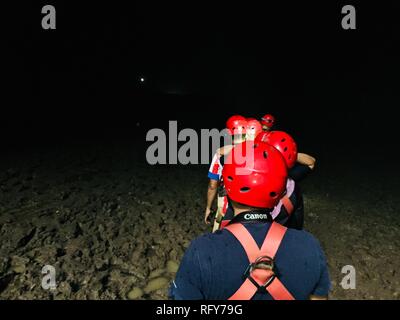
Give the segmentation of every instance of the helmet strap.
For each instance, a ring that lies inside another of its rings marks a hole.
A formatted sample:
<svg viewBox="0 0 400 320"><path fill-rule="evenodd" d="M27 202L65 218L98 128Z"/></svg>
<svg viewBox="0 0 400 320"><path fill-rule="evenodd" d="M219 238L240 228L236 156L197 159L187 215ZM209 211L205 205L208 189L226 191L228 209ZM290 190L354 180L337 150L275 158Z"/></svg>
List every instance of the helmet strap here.
<svg viewBox="0 0 400 320"><path fill-rule="evenodd" d="M273 222L270 209L254 209L256 210L251 210L243 212L242 212L234 217L229 224L238 223L262 223Z"/></svg>

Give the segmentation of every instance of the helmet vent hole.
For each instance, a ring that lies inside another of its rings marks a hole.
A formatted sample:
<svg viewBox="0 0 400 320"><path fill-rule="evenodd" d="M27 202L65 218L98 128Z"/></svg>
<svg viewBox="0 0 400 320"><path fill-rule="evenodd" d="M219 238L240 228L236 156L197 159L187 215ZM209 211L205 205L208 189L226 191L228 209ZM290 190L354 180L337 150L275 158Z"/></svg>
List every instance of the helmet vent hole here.
<svg viewBox="0 0 400 320"><path fill-rule="evenodd" d="M284 150L284 152L287 152L287 149L289 148L285 147Z"/></svg>
<svg viewBox="0 0 400 320"><path fill-rule="evenodd" d="M286 141L286 138L283 138L281 141L282 143Z"/></svg>
<svg viewBox="0 0 400 320"><path fill-rule="evenodd" d="M277 193L275 192L270 192L270 195L272 198L276 198L277 197Z"/></svg>
<svg viewBox="0 0 400 320"><path fill-rule="evenodd" d="M263 152L263 156L266 160L268 156L268 153L265 151Z"/></svg>
<svg viewBox="0 0 400 320"><path fill-rule="evenodd" d="M258 144L256 142L253 146L253 148L257 148L258 146Z"/></svg>
<svg viewBox="0 0 400 320"><path fill-rule="evenodd" d="M233 181L233 178L230 176L228 176L227 179L229 181Z"/></svg>
<svg viewBox="0 0 400 320"><path fill-rule="evenodd" d="M249 192L251 188L247 187L242 187L240 190L240 192L244 193Z"/></svg>

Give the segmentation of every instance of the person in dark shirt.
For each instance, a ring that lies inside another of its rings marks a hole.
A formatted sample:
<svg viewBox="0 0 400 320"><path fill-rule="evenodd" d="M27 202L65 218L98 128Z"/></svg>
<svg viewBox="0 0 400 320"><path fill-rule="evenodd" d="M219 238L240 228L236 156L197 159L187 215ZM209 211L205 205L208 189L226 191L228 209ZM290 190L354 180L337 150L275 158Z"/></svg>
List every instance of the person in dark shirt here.
<svg viewBox="0 0 400 320"><path fill-rule="evenodd" d="M265 142L276 148L283 156L289 172L289 176L286 187L286 192L278 204L271 213L273 220L287 227L302 230L304 223L304 206L302 193L298 182L304 179L313 169L315 165L315 159L307 154L297 152L297 145L294 139L288 134L282 131L269 131L271 132L261 134L257 137L256 142Z"/></svg>
<svg viewBox="0 0 400 320"><path fill-rule="evenodd" d="M269 131L271 132L259 134L256 139L256 143L262 141L270 144L282 153L289 171L285 194L271 213L272 218L277 222L287 227L302 230L304 225L304 207L303 198L299 182L307 177L314 168L316 160L312 157L306 154L297 152L297 146L293 138L285 132L279 131ZM225 227L233 217L233 210L231 204L228 204L225 215L221 224L221 228Z"/></svg>
<svg viewBox="0 0 400 320"><path fill-rule="evenodd" d="M292 180L294 183L294 188L293 192L289 195L289 199L293 206L293 211L290 215L284 205L281 209L276 217L275 221L281 223L288 228L292 228L300 230L303 229L304 223L304 205L303 196L299 182L303 180L311 173L314 168L316 160L312 157L306 154L302 153L298 153L298 161L293 167L289 169L288 176L288 181Z"/></svg>
<svg viewBox="0 0 400 320"><path fill-rule="evenodd" d="M227 198L222 179L220 179L224 162L225 157L228 155L232 148L228 149L225 147L219 149L224 151L219 153L222 155L218 158L219 164L216 168L219 168L219 174L215 176L218 178L219 182L218 186L220 191L219 193L223 196L223 198L219 197L222 201L221 205L218 206L223 208L222 213L219 219L214 225L213 231L220 229L227 225L233 217L233 210L232 206ZM246 133L245 137L246 141L254 141L257 136L263 131L261 123L257 119L253 118L246 118ZM213 180L213 173L209 172L209 178ZM215 168L216 166L212 164L210 168Z"/></svg>
<svg viewBox="0 0 400 320"><path fill-rule="evenodd" d="M325 256L317 240L310 234L302 230L288 229L272 221L271 211L285 191L287 175L286 165L281 153L267 143L244 142L233 149L229 156L232 160L225 164L222 173L227 193L234 210L234 219L223 230L203 235L192 241L184 255L178 271L169 291L170 298L175 299L245 300L249 299L264 300L278 299L283 300L327 299L330 289L330 280ZM236 160L236 154L240 153L242 159L244 148L246 161ZM249 152L254 152L254 156L249 156Z"/></svg>

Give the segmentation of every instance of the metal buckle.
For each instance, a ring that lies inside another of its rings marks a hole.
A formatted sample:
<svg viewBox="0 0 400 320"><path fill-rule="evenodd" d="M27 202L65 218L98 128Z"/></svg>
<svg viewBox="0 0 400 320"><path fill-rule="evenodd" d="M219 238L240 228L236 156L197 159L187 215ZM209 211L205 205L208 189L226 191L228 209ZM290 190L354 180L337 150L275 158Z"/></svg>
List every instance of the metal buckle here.
<svg viewBox="0 0 400 320"><path fill-rule="evenodd" d="M247 278L259 289L264 289L268 287L272 282L275 278L275 266L273 258L272 258L268 256L262 256L257 258L255 262L249 264L244 273L245 278ZM258 284L251 275L252 272L257 269L272 270L274 273L267 281L265 284L261 285Z"/></svg>

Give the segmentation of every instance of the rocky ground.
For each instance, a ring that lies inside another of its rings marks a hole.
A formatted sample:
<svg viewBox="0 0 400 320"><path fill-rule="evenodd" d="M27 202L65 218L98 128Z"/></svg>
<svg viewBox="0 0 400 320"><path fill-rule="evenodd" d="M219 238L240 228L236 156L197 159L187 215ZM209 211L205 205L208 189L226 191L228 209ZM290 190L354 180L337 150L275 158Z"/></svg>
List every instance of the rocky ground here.
<svg viewBox="0 0 400 320"><path fill-rule="evenodd" d="M202 221L207 181L205 166L148 166L141 161L141 157L128 148L117 146L80 146L67 148L32 150L2 158L0 166L0 299L167 299L167 288L174 276L183 253L192 239L208 230ZM333 284L332 299L399 299L400 277L397 268L400 264L400 253L399 183L390 170L377 173L359 166L345 164L338 161L320 162L316 172L303 184L306 210L305 227L320 240L327 256ZM346 264L354 266L357 273L356 290L345 290L339 285L344 275L341 271ZM45 290L41 287L42 269L46 265L55 266L57 285L56 290Z"/></svg>

